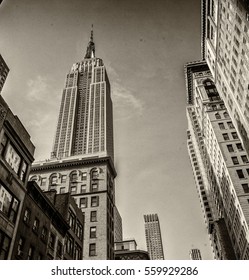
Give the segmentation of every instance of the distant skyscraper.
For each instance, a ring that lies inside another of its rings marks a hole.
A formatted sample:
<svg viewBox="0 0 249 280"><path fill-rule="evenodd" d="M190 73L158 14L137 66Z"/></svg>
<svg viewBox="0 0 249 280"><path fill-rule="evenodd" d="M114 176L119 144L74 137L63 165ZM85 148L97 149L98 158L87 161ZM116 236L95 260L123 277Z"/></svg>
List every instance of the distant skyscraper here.
<svg viewBox="0 0 249 280"><path fill-rule="evenodd" d="M199 249L191 249L190 252L190 259L193 260L202 260L201 253Z"/></svg>
<svg viewBox="0 0 249 280"><path fill-rule="evenodd" d="M51 159L39 162L35 162L32 167L30 180L34 180L43 190L48 191L55 190L59 193L70 192L77 204L84 214L85 218L84 231L83 259L98 260L114 259L114 239L115 231L122 235L121 222L121 216L117 217L117 224L114 225L115 213L115 181L116 173L113 161L114 154L113 145L113 127L112 104L110 93L110 87L103 61L99 58L95 58L95 45L93 41L93 31L91 35L83 61L75 63L67 75L65 87L63 91L54 145Z"/></svg>
<svg viewBox="0 0 249 280"><path fill-rule="evenodd" d="M0 94L1 92L6 79L9 72L9 69L2 56L0 54Z"/></svg>
<svg viewBox="0 0 249 280"><path fill-rule="evenodd" d="M107 74L102 59L95 57L95 45L93 39L93 30L91 34L84 60L73 65L66 78L65 86L63 91L53 150L51 156L53 158L63 158L71 156L88 155L98 155L114 157L113 140L113 123L112 102L110 94L110 86Z"/></svg>
<svg viewBox="0 0 249 280"><path fill-rule="evenodd" d="M159 219L157 214L151 214L147 215L144 215L145 227L145 232L147 248L151 260L163 260L164 258L163 247L161 235Z"/></svg>

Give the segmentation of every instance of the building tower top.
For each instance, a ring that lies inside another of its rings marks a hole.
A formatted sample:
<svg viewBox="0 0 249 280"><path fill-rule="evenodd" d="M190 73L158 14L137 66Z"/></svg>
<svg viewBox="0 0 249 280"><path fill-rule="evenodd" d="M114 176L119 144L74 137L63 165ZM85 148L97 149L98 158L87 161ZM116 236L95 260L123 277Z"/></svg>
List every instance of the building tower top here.
<svg viewBox="0 0 249 280"><path fill-rule="evenodd" d="M85 60L86 59L94 58L95 56L95 44L93 40L93 26L92 24L91 34L89 42L87 48L85 56Z"/></svg>

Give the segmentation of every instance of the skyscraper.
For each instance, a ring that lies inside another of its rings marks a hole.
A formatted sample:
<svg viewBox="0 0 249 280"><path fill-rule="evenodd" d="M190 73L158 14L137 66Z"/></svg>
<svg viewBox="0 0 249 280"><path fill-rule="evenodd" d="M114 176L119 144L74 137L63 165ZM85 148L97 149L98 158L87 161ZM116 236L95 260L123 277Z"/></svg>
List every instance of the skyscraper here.
<svg viewBox="0 0 249 280"><path fill-rule="evenodd" d="M202 61L187 64L185 69L187 90L188 148L194 176L214 254L215 259L249 259L249 164L248 160L249 146L248 136L249 130L248 88L249 78L248 74L249 64L249 39L248 35L249 25L249 0L228 0L224 1L214 0L201 0L201 23L202 27L201 31Z"/></svg>
<svg viewBox="0 0 249 280"><path fill-rule="evenodd" d="M249 217L249 167L248 154L244 148L233 122L223 101L220 97L214 82L212 75L205 62L193 62L186 66L187 97L188 101L187 109L188 127L188 148L196 184L213 250L215 259L249 259L249 241L248 237Z"/></svg>
<svg viewBox="0 0 249 280"><path fill-rule="evenodd" d="M249 69L249 0L229 0L225 1L215 0L202 0L202 54L209 67L218 91L225 104L230 115L234 122L246 150L249 151L249 107L248 103L249 99L248 89L249 81L249 77L248 73Z"/></svg>
<svg viewBox="0 0 249 280"><path fill-rule="evenodd" d="M6 79L9 72L9 69L2 56L0 54L0 94L1 92Z"/></svg>
<svg viewBox="0 0 249 280"><path fill-rule="evenodd" d="M160 226L159 219L157 214L147 214L149 215L144 215L145 227L145 231L147 250L148 252L151 260L162 260L164 259L163 246L162 242Z"/></svg>
<svg viewBox="0 0 249 280"><path fill-rule="evenodd" d="M92 155L94 154L114 157L113 140L113 125L112 102L110 95L110 86L107 74L102 59L95 57L95 45L93 39L93 31L91 31L91 35L86 52L85 57L82 61L74 64L66 77L65 87L63 91L60 109L53 149L51 156L53 158L63 158L71 156L86 155Z"/></svg>
<svg viewBox="0 0 249 280"><path fill-rule="evenodd" d="M201 253L199 249L191 249L190 252L190 259L193 260L202 260Z"/></svg>
<svg viewBox="0 0 249 280"><path fill-rule="evenodd" d="M70 192L77 204L84 214L85 218L84 231L83 259L97 260L106 259L114 259L114 218L115 196L115 181L116 173L113 161L114 156L113 141L113 127L112 104L110 93L110 86L107 74L102 59L95 57L95 45L93 39L93 31L92 31L85 55L83 60L74 64L66 77L66 83L63 92L52 155L50 160L35 162L32 166L31 176L30 180L34 180L45 191L55 190L59 193Z"/></svg>

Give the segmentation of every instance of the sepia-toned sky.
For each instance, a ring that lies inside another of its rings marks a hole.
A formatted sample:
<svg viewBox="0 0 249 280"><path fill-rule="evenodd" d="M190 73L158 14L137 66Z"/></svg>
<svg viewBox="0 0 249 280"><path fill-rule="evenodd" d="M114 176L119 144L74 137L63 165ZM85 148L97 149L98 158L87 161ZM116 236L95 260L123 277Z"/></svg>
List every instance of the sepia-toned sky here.
<svg viewBox="0 0 249 280"><path fill-rule="evenodd" d="M66 74L74 63L83 59L88 41L92 23L94 27L94 39L96 46L96 56L102 58L106 66L112 89L112 97L114 109L115 151L115 165L118 175L116 179L116 202L123 220L124 238L136 238L139 249L146 250L143 214L155 213L159 216L166 259L189 259L189 249L200 248L203 259L211 259L212 255L188 156L186 144L186 133L187 125L185 109L186 103L184 72L184 63L200 59L200 0L74 0L4 0L0 7L0 51L10 69L2 94L12 110L20 119L30 134L36 149L35 160L50 158L60 102Z"/></svg>

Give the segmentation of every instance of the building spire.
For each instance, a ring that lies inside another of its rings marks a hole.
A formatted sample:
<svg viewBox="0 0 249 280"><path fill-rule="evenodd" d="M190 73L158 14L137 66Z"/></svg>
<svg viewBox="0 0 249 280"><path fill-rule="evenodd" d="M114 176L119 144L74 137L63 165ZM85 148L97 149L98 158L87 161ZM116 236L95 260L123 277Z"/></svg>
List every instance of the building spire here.
<svg viewBox="0 0 249 280"><path fill-rule="evenodd" d="M89 42L87 48L85 56L85 60L86 59L94 58L95 56L95 45L93 39L93 23L92 25L91 34Z"/></svg>

